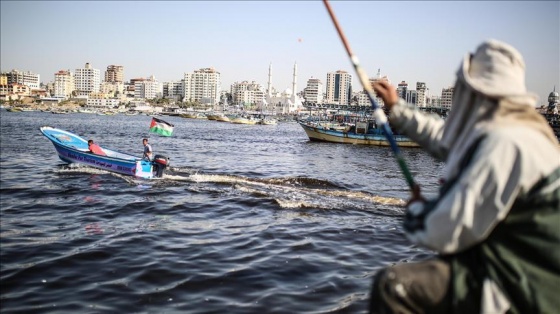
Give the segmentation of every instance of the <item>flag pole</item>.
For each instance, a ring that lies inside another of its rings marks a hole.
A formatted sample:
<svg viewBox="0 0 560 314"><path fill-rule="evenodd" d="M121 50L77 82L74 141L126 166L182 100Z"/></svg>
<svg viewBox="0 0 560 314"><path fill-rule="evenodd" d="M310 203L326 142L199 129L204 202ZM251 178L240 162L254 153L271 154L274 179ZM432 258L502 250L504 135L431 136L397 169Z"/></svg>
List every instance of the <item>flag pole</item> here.
<svg viewBox="0 0 560 314"><path fill-rule="evenodd" d="M394 137L385 114L376 101L373 89L369 82L368 76L359 63L357 56L353 53L347 40L329 3L328 0L323 0L327 10L336 29L349 57L353 65L362 86L366 92L370 100L374 116L378 124L381 124L383 130L386 137L390 144L390 145L408 185L413 192L417 189L417 184L415 183L411 173L408 168Z"/></svg>

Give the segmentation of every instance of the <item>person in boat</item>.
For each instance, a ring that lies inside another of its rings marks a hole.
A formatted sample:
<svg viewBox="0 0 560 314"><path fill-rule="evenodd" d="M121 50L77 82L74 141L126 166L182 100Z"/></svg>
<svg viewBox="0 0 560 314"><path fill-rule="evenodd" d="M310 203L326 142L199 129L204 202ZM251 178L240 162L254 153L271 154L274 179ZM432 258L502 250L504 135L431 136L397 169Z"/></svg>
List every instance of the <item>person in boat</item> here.
<svg viewBox="0 0 560 314"><path fill-rule="evenodd" d="M97 155L106 156L106 154L101 147L94 143L94 141L90 139L88 142L89 153L95 154Z"/></svg>
<svg viewBox="0 0 560 314"><path fill-rule="evenodd" d="M153 153L151 145L148 143L148 139L144 137L143 142L144 150L143 155L143 159L150 160L150 162L153 158Z"/></svg>
<svg viewBox="0 0 560 314"><path fill-rule="evenodd" d="M395 87L386 82L373 83L374 89L391 111L390 119L393 125L435 157L446 162L438 196L428 200L423 197L419 187L415 187L406 207L404 222L404 233L412 242L437 252L434 257L423 261L394 265L380 270L373 279L369 313L557 313L560 308L558 293L560 279L560 150L551 128L535 108L537 97L527 92L525 84L525 65L521 54L509 44L495 40L487 40L477 47L475 52L464 57L457 72L452 107L446 121L424 114L398 97Z"/></svg>

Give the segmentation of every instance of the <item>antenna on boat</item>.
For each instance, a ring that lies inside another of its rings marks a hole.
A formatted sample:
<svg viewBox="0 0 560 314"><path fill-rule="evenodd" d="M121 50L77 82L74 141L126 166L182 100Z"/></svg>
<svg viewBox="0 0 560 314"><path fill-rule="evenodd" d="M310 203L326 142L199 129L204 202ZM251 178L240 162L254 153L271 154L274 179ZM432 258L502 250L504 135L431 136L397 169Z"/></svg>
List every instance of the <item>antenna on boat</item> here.
<svg viewBox="0 0 560 314"><path fill-rule="evenodd" d="M407 182L413 193L418 192L418 187L413 178L402 155L393 135L386 116L376 101L373 89L369 83L367 74L360 65L357 56L354 55L328 1L329 0L322 0L326 7L342 42L353 65L362 86L366 92L373 108L373 114L378 124L381 124L382 128L387 139L388 140Z"/></svg>

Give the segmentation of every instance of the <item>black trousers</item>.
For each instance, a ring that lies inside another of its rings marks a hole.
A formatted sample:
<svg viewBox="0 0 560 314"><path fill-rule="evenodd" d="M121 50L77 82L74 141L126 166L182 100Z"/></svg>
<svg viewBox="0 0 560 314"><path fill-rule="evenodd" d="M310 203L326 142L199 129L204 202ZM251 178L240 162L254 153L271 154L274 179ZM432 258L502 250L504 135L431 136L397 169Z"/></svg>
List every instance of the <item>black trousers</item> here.
<svg viewBox="0 0 560 314"><path fill-rule="evenodd" d="M389 313L428 313L433 314L450 312L451 296L450 265L446 262L437 258L431 260L413 263L400 264L395 266L388 267L378 272L373 281L370 299L370 313L382 314Z"/></svg>

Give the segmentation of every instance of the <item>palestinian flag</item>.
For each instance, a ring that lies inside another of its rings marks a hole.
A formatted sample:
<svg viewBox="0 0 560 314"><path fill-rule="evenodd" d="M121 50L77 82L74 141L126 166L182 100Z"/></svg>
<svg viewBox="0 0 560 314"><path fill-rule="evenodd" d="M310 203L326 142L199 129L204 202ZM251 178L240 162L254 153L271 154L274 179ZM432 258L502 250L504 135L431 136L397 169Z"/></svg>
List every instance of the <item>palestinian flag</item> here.
<svg viewBox="0 0 560 314"><path fill-rule="evenodd" d="M174 125L160 119L159 119L152 117L152 120L150 126L150 132L151 132L164 136L171 136L173 132L173 129Z"/></svg>

